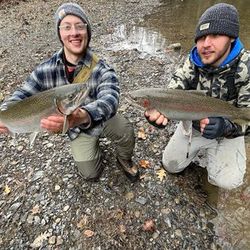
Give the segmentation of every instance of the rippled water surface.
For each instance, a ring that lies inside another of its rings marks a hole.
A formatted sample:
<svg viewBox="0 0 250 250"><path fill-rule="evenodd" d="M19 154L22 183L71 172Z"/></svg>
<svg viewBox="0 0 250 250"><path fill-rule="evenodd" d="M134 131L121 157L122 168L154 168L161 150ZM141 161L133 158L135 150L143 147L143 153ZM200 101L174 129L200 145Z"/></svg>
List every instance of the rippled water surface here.
<svg viewBox="0 0 250 250"><path fill-rule="evenodd" d="M152 55L164 53L166 52L169 45L177 43L180 43L184 53L188 52L194 46L194 33L197 22L201 14L210 6L221 1L203 0L162 0L162 6L153 10L151 15L146 16L144 20L135 26L131 27L127 27L123 25L117 27L109 39L111 39L113 43L110 48L115 50L126 49L137 49L143 53L147 53ZM250 51L250 30L249 19L250 15L249 0L241 0L237 1L222 1L235 5L239 11L240 21L240 38L246 48Z"/></svg>
<svg viewBox="0 0 250 250"><path fill-rule="evenodd" d="M216 3L223 2L229 3L234 5L238 10L240 18L240 37L246 48L250 50L250 30L249 19L250 15L249 0L228 1L200 0L162 0L163 6L159 7L152 15L148 15L143 25L148 28L153 29L157 31L166 39L167 43L174 43L179 42L183 45L184 50L189 51L194 44L194 33L197 22L202 13L210 6Z"/></svg>

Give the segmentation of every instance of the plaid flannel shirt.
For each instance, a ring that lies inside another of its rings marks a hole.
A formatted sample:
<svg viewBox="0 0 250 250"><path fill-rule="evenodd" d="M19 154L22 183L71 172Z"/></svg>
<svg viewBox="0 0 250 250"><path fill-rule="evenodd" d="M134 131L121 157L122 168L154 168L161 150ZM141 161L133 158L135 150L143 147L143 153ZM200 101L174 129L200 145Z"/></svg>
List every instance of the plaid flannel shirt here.
<svg viewBox="0 0 250 250"><path fill-rule="evenodd" d="M102 132L103 123L115 115L118 108L120 90L116 72L102 60L99 60L86 84L90 87L90 91L83 107L86 111L87 110L91 118L91 126L85 129L84 127L80 126L69 129L68 134L71 140L75 139L82 131L90 135L97 136ZM10 102L20 100L30 96L38 92L66 84L70 84L66 77L65 66L62 59L63 52L62 48L60 51L54 54L51 58L37 66L36 68L25 81L23 86L16 90L7 102ZM83 67L91 67L92 52L89 48L76 67L75 71L75 75L77 75Z"/></svg>

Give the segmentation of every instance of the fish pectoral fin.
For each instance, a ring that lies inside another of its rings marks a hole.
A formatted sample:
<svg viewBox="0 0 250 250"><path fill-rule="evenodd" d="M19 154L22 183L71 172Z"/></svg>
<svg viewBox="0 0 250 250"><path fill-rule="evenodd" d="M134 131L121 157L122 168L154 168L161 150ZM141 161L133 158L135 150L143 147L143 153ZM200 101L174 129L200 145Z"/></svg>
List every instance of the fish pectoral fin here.
<svg viewBox="0 0 250 250"><path fill-rule="evenodd" d="M62 134L64 134L68 131L69 127L69 123L67 117L67 115L64 115L64 120Z"/></svg>
<svg viewBox="0 0 250 250"><path fill-rule="evenodd" d="M34 144L34 142L39 132L34 132L29 135L30 144L30 148L32 148Z"/></svg>

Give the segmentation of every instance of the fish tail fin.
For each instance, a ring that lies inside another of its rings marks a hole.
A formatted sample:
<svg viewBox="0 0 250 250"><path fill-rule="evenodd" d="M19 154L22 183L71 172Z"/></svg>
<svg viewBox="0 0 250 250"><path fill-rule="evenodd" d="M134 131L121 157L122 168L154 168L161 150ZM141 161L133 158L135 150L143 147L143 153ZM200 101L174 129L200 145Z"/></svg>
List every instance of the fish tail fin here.
<svg viewBox="0 0 250 250"><path fill-rule="evenodd" d="M241 118L237 119L240 124L249 125L250 125L250 109L248 108L240 108L239 112L240 116L239 117Z"/></svg>
<svg viewBox="0 0 250 250"><path fill-rule="evenodd" d="M244 108L243 111L245 113L247 120L248 118L248 123L250 123L250 109L248 108Z"/></svg>

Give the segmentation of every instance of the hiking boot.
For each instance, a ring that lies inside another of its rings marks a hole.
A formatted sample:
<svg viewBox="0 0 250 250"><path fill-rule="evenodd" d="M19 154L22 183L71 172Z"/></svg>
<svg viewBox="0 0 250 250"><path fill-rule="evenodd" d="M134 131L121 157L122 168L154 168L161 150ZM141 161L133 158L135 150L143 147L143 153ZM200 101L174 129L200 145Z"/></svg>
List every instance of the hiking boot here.
<svg viewBox="0 0 250 250"><path fill-rule="evenodd" d="M128 179L132 182L136 182L139 178L139 171L136 165L133 164L132 160L128 160L122 159L118 157L117 156L117 161L119 166L125 174Z"/></svg>
<svg viewBox="0 0 250 250"><path fill-rule="evenodd" d="M207 171L205 168L202 173L201 180L202 181L201 186L203 190L207 195L206 204L213 212L217 213L218 202L219 194L219 187L211 184L210 182L209 184Z"/></svg>

